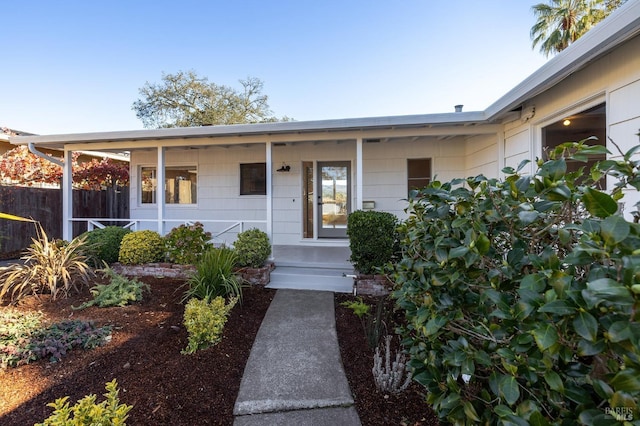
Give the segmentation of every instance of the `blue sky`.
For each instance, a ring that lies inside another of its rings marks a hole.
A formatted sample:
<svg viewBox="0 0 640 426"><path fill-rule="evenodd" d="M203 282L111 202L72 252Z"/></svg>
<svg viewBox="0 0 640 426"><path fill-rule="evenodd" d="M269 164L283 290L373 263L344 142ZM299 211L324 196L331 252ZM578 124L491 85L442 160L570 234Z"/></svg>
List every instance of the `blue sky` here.
<svg viewBox="0 0 640 426"><path fill-rule="evenodd" d="M261 79L274 115L309 120L452 112L455 104L464 104L464 111L483 110L546 62L546 58L531 48L529 31L535 20L530 8L537 0L424 0L380 1L376 0L272 1L121 0L45 1L25 0L3 2L0 38L2 57L0 72L0 126L41 134L49 134L142 129L130 105L139 97L138 89L148 82L159 82L162 74L191 69L213 82L239 88L238 80L250 76Z"/></svg>

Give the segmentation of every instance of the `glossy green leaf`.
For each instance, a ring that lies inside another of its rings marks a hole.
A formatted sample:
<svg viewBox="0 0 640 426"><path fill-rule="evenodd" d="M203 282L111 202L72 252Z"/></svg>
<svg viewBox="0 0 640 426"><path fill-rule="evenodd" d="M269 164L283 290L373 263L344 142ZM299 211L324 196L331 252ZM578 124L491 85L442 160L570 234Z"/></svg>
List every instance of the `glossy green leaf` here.
<svg viewBox="0 0 640 426"><path fill-rule="evenodd" d="M526 226L534 222L538 219L539 215L539 213L535 211L521 211L518 213L518 217L524 226Z"/></svg>
<svg viewBox="0 0 640 426"><path fill-rule="evenodd" d="M559 375L555 372L551 370L544 373L544 379L551 389L557 392L562 393L564 392L564 384L562 380Z"/></svg>
<svg viewBox="0 0 640 426"><path fill-rule="evenodd" d="M592 342L582 339L578 342L577 353L580 356L592 356L601 353L605 350L606 346L604 341L600 340L595 342Z"/></svg>
<svg viewBox="0 0 640 426"><path fill-rule="evenodd" d="M634 300L629 289L611 278L601 278L587 283L587 288L594 296L615 304L623 306L628 306L633 304Z"/></svg>
<svg viewBox="0 0 640 426"><path fill-rule="evenodd" d="M467 253L469 252L469 248L465 246L459 246L450 250L449 253L448 258L450 259L454 259L463 256Z"/></svg>
<svg viewBox="0 0 640 426"><path fill-rule="evenodd" d="M627 369L619 371L613 378L610 382L611 386L617 391L622 391L631 393L640 391L640 375L638 371L632 368L627 368Z"/></svg>
<svg viewBox="0 0 640 426"><path fill-rule="evenodd" d="M583 201L589 213L597 217L604 218L612 215L616 213L618 209L618 205L610 195L592 188L586 188L583 198Z"/></svg>
<svg viewBox="0 0 640 426"><path fill-rule="evenodd" d="M498 386L500 394L510 406L516 403L520 396L519 387L515 377L511 376L503 375L499 380Z"/></svg>
<svg viewBox="0 0 640 426"><path fill-rule="evenodd" d="M463 404L463 409L467 419L478 422L480 421L480 419L475 409L471 403L470 401L465 401Z"/></svg>
<svg viewBox="0 0 640 426"><path fill-rule="evenodd" d="M607 245L613 245L619 243L629 236L630 230L630 224L622 217L618 215L612 215L603 220L600 226L600 234Z"/></svg>
<svg viewBox="0 0 640 426"><path fill-rule="evenodd" d="M629 321L623 320L625 321L618 321L611 324L607 330L607 334L610 341L616 343L631 339L632 335L631 325Z"/></svg>
<svg viewBox="0 0 640 426"><path fill-rule="evenodd" d="M558 336L557 332L553 326L549 324L541 324L540 327L532 331L535 340L540 350L544 351L548 349L555 344L558 340Z"/></svg>
<svg viewBox="0 0 640 426"><path fill-rule="evenodd" d="M594 342L596 338L597 334L598 324L596 319L588 312L584 311L580 311L573 321L573 325L577 334L587 341Z"/></svg>
<svg viewBox="0 0 640 426"><path fill-rule="evenodd" d="M539 312L551 313L551 314L563 316L568 315L572 315L576 310L576 308L569 306L566 301L562 300L554 300L554 301L547 303L540 308Z"/></svg>
<svg viewBox="0 0 640 426"><path fill-rule="evenodd" d="M477 248L479 254L484 255L488 253L491 245L489 238L484 234L480 234L476 241L476 250Z"/></svg>

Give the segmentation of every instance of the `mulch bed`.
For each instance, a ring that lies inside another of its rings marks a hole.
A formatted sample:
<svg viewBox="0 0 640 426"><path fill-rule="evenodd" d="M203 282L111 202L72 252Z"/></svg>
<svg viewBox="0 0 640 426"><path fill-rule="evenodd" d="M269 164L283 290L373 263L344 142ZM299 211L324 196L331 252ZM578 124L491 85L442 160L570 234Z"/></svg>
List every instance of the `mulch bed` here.
<svg viewBox="0 0 640 426"><path fill-rule="evenodd" d="M233 425L233 408L246 362L259 327L275 292L258 286L245 288L243 304L234 307L226 325L223 339L217 346L189 355L183 355L179 352L187 346L187 333L182 323L184 305L180 303L183 281L150 277L140 278L152 288L140 303L125 307L102 308L92 307L79 311L70 309L90 299L88 289L67 299L51 300L46 295L39 298L29 297L17 307L25 311L43 311L51 323L67 319L91 319L99 326L112 325L113 339L105 346L90 350L72 350L57 363L42 360L16 368L0 369L0 424L21 426L43 421L53 410L45 404L69 395L71 404L88 394L96 394L101 402L105 383L116 378L120 392L120 402L133 405L127 425ZM346 372L363 425L437 425L416 384L398 396L384 396L376 390L371 372L373 353L368 347L359 321L352 311L339 305L340 300L349 295L336 295L337 330Z"/></svg>

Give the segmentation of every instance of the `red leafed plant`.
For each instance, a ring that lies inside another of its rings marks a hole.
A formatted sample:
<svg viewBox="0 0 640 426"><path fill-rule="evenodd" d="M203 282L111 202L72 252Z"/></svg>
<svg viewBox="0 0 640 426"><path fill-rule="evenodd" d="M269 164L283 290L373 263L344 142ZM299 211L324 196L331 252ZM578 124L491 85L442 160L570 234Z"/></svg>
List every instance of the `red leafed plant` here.
<svg viewBox="0 0 640 426"><path fill-rule="evenodd" d="M24 146L18 146L0 156L0 181L6 181L16 184L30 186L36 183L44 183L55 184L60 183L62 176L62 167L33 154ZM94 158L90 161L78 163L79 153L73 153L72 159L73 179L74 187L81 189L92 189L96 190L115 185L124 186L129 184L129 170L127 164L115 162L108 158L104 158L100 160Z"/></svg>

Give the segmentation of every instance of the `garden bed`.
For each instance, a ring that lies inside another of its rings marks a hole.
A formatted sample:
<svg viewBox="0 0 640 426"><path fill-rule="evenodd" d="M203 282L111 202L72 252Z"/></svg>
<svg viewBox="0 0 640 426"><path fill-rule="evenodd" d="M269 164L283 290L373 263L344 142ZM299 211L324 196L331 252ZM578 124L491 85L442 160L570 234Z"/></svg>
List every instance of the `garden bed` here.
<svg viewBox="0 0 640 426"><path fill-rule="evenodd" d="M245 288L243 304L232 309L221 343L214 347L189 355L179 354L187 346L187 333L182 324L184 305L180 303L183 281L167 278L139 277L152 288L140 303L125 307L100 308L92 307L79 311L70 309L90 299L88 289L70 298L52 301L46 295L40 300L29 296L17 308L25 312L42 311L51 322L69 319L92 319L99 325L113 325L113 338L107 345L91 350L72 349L58 364L42 360L15 368L0 370L0 424L22 426L42 421L52 413L46 404L64 396L70 396L71 404L88 394L96 394L101 401L105 383L115 378L119 385L121 403L133 405L127 425L233 425L233 408L246 362L263 317L276 291L257 286ZM360 322L352 311L339 305L339 301L352 296L336 295L336 324L345 369L363 425L437 425L416 384L400 396L386 396L376 391L371 372L373 355L366 343Z"/></svg>

